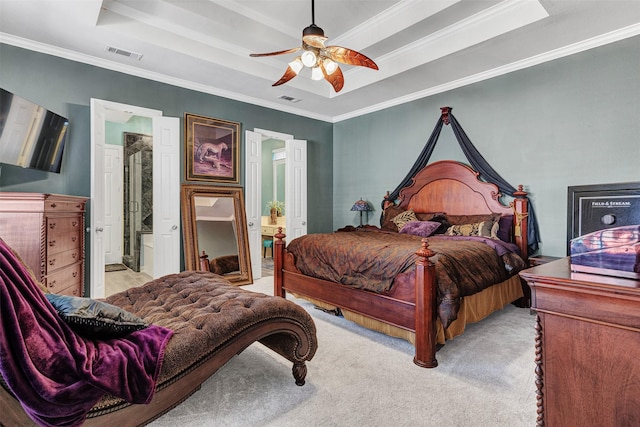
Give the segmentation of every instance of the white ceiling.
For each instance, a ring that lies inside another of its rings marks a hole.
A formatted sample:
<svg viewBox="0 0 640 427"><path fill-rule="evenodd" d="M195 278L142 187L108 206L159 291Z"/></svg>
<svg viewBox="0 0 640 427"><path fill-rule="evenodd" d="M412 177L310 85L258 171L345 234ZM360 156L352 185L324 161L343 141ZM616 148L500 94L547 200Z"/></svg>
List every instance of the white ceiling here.
<svg viewBox="0 0 640 427"><path fill-rule="evenodd" d="M295 54L250 59L249 54L277 51L300 46L302 29L311 24L311 0L0 0L0 42L50 54L175 85L326 121L335 122L479 81L640 34L640 0L315 0L315 24L324 29L328 45L338 45L362 52L378 64L379 70L342 65L345 81L344 89L336 95L327 81L312 81L305 72L284 85L272 88ZM107 46L143 55L141 60L106 51ZM298 102L284 101L281 96L293 98Z"/></svg>

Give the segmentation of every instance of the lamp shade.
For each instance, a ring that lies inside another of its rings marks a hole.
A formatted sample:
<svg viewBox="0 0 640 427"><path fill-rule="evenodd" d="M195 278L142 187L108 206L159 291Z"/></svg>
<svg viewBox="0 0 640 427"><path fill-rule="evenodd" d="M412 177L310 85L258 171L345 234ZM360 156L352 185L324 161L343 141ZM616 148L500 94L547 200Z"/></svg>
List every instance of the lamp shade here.
<svg viewBox="0 0 640 427"><path fill-rule="evenodd" d="M359 211L361 212L366 211L364 212L372 211L372 209L368 202L365 201L361 199L357 201L356 201L353 206L352 205L351 211Z"/></svg>

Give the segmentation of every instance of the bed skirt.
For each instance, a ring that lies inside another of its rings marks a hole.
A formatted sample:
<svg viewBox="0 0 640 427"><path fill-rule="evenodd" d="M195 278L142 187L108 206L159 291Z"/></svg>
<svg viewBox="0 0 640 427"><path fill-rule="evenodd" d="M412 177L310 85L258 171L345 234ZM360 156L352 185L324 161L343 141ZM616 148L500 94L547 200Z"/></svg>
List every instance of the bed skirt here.
<svg viewBox="0 0 640 427"><path fill-rule="evenodd" d="M443 345L446 340L450 340L463 333L467 324L478 322L498 310L522 297L523 293L519 276L515 275L503 282L485 289L478 293L462 299L457 318L445 331L439 319L437 319L437 329L436 342ZM341 309L343 316L347 319L367 328L387 335L404 339L415 345L415 332L382 322L352 311ZM295 297L304 299L323 309L330 310L335 310L336 306L292 293Z"/></svg>

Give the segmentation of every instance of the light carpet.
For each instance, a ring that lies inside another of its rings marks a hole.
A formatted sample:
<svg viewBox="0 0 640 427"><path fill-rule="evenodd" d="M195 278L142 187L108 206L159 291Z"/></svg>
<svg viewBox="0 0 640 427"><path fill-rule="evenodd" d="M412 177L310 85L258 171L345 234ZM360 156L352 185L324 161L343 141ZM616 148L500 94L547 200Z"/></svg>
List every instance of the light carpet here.
<svg viewBox="0 0 640 427"><path fill-rule="evenodd" d="M536 398L534 378L534 318L529 309L517 308L511 305L477 324L469 325L464 334L448 342L437 354L439 365L436 369L420 368L412 363L414 349L411 343L368 330L344 319L315 309L306 301L288 297L303 306L313 316L317 329L319 346L316 355L308 364L306 383L302 388L295 385L290 363L260 344L255 343L235 357L203 384L202 388L180 405L152 423L154 427L175 426L304 426L445 426L504 427L533 426L536 422ZM265 277L243 288L272 295L273 277Z"/></svg>

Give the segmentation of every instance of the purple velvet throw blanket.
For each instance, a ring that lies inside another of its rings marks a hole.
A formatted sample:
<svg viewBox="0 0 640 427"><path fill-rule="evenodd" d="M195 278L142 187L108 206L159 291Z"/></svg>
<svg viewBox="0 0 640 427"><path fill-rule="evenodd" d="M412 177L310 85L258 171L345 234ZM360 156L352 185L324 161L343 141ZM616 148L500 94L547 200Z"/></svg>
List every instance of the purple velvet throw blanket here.
<svg viewBox="0 0 640 427"><path fill-rule="evenodd" d="M106 392L132 403L148 403L153 396L157 377L160 371L166 345L173 334L169 329L152 325L145 329L131 333L124 338L101 341L93 341L79 336L59 317L30 273L5 242L0 238L0 306L1 314L0 349L0 373L11 392L17 397L27 414L37 423L44 426L73 426L82 424L88 412Z"/></svg>

